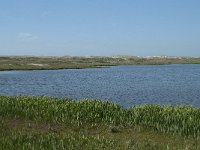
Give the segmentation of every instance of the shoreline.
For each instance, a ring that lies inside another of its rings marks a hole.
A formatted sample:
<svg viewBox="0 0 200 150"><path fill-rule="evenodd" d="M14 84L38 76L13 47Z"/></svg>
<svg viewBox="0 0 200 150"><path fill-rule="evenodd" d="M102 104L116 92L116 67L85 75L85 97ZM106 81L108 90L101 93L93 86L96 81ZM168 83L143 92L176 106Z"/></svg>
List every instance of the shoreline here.
<svg viewBox="0 0 200 150"><path fill-rule="evenodd" d="M146 57L130 56L108 57L93 56L91 57L80 57L82 56L76 57L71 56L63 57L51 57L23 56L10 56L12 57L5 56L1 56L0 59L0 71L4 71L23 70L51 70L72 69L76 69L97 68L101 68L113 66L130 65L162 65L183 64L200 64L200 58L198 57Z"/></svg>

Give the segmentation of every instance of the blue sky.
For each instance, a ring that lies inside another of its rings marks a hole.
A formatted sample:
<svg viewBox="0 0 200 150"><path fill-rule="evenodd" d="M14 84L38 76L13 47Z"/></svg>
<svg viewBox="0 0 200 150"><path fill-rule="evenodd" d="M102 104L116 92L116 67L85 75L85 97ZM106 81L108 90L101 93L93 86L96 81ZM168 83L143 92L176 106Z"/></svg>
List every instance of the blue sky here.
<svg viewBox="0 0 200 150"><path fill-rule="evenodd" d="M0 55L55 55L59 56L64 55L78 55L76 56L101 55L107 56L114 55L129 55L152 56L156 55L191 56L200 56L200 0L0 0Z"/></svg>

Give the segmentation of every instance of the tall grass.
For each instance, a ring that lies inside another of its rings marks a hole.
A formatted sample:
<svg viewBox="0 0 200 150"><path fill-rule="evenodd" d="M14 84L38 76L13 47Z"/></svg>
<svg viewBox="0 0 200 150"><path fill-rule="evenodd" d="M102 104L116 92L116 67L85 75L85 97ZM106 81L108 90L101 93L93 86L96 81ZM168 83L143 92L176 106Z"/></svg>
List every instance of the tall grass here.
<svg viewBox="0 0 200 150"><path fill-rule="evenodd" d="M85 123L101 123L110 125L129 126L127 127L138 125L142 127L149 128L165 133L174 134L178 134L184 136L191 136L196 137L200 135L200 109L187 106L168 106L150 105L136 106L128 109L120 106L116 104L105 101L97 100L90 100L86 99L78 101L67 99L61 99L46 97L12 97L0 96L0 116L3 118L21 118L38 121L42 121L58 123L74 124L81 125Z"/></svg>
<svg viewBox="0 0 200 150"><path fill-rule="evenodd" d="M179 134L185 136L192 136L196 137L200 135L200 109L189 106L169 106L149 105L145 105L143 106L139 106L133 107L128 110L129 114L129 121L133 121L129 124L138 124L146 127L150 127L154 128L154 129L164 133Z"/></svg>

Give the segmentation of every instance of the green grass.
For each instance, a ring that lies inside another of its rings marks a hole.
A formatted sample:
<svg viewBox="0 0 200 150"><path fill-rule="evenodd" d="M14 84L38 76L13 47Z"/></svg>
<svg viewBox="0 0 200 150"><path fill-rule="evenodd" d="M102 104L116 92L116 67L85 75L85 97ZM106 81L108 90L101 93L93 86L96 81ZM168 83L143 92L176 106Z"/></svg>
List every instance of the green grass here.
<svg viewBox="0 0 200 150"><path fill-rule="evenodd" d="M143 149L200 149L200 109L187 106L169 106L149 105L137 106L129 108L125 108L113 103L105 101L83 99L85 100L76 101L69 99L62 99L47 97L14 97L0 96L0 149L61 149Z"/></svg>
<svg viewBox="0 0 200 150"><path fill-rule="evenodd" d="M52 150L59 149L57 150L72 149L77 149L75 150L84 149L96 149L100 150L105 148L114 149L115 148L117 143L112 140L101 138L89 136L85 136L83 135L77 134L62 136L59 135L54 133L50 133L44 134L31 132L22 130L22 131L11 130L4 127L3 129L0 129L1 134L0 141L1 148L5 150L9 149L10 150L16 149L23 150L30 150L34 149L39 150L43 149Z"/></svg>
<svg viewBox="0 0 200 150"><path fill-rule="evenodd" d="M87 57L72 57L68 56L58 57L45 57L23 56L9 56L2 57L4 56L0 57L0 70L37 70L58 69L74 69L91 68L95 68L103 66L127 65L153 65L174 64L200 64L200 58L188 57L146 57L126 56L104 57L97 56Z"/></svg>

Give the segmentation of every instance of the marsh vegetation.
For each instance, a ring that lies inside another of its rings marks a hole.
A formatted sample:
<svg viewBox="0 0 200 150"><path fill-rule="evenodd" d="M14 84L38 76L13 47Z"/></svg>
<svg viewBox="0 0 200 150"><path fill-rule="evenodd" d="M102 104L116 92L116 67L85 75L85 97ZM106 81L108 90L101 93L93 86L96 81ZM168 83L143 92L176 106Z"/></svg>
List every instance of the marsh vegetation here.
<svg viewBox="0 0 200 150"><path fill-rule="evenodd" d="M2 149L87 149L149 149L200 149L200 142L199 138L200 134L200 109L188 106L170 106L150 105L134 106L130 108L125 108L116 104L105 101L97 100L89 100L87 99L76 101L69 99L62 99L47 97L14 97L0 96L0 116L1 120L0 125L0 144Z"/></svg>

